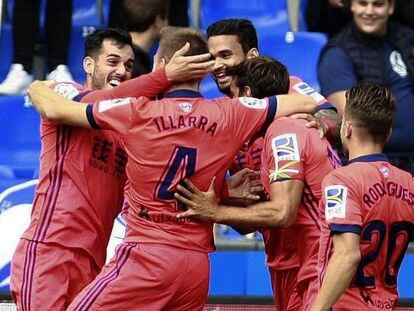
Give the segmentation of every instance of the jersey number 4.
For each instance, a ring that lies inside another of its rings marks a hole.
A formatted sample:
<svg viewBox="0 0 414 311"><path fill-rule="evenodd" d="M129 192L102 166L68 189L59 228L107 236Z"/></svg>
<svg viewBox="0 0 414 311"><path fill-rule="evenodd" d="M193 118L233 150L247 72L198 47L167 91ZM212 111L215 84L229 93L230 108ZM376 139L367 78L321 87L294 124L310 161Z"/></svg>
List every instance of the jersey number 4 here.
<svg viewBox="0 0 414 311"><path fill-rule="evenodd" d="M364 226L361 235L361 243L371 244L374 236L376 236L376 244L372 247L371 251L362 258L358 267L355 281L357 286L366 287L375 287L375 280L374 276L370 276L365 273L364 269L368 264L373 263L381 252L386 235L388 234L388 242L386 246L386 257L384 279L385 284L391 287L395 287L397 280L397 274L408 246L409 241L414 229L414 226L411 222L403 221L392 223L387 229L387 225L383 222L379 220L375 220Z"/></svg>
<svg viewBox="0 0 414 311"><path fill-rule="evenodd" d="M175 189L178 183L183 179L191 175L195 172L196 164L197 153L197 149L188 147L176 146L170 158L167 166L164 171L162 178L158 185L157 190L157 198L164 201L173 202L175 201L174 195ZM178 203L178 208L181 210L185 210L185 205Z"/></svg>

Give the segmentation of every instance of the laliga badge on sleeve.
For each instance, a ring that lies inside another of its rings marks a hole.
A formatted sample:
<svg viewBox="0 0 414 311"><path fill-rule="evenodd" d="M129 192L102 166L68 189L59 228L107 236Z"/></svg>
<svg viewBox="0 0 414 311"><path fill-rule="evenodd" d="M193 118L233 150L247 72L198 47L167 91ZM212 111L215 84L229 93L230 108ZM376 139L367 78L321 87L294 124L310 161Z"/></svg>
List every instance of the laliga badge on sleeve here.
<svg viewBox="0 0 414 311"><path fill-rule="evenodd" d="M267 106L267 100L265 99L259 99L251 97L240 97L239 99L240 103L249 108L256 109L265 109Z"/></svg>
<svg viewBox="0 0 414 311"><path fill-rule="evenodd" d="M348 189L341 185L332 185L325 188L325 196L326 200L325 207L325 215L327 221L334 218L345 218L346 214L346 202Z"/></svg>

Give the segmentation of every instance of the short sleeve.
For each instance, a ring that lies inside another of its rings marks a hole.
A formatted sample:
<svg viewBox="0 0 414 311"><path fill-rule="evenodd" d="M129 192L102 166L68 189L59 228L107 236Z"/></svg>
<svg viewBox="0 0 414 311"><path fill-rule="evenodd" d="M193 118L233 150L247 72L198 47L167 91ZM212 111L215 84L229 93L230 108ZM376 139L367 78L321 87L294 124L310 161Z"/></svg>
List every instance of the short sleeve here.
<svg viewBox="0 0 414 311"><path fill-rule="evenodd" d="M323 191L321 203L325 213L325 218L332 233L352 232L353 233L359 234L361 230L362 222L361 206L354 190L355 186L349 181L349 179L341 175L338 171L335 171L323 179ZM339 171L343 174L343 170Z"/></svg>
<svg viewBox="0 0 414 311"><path fill-rule="evenodd" d="M271 97L262 99L243 97L231 99L231 102L224 105L224 109L230 109L228 125L229 131L235 135L235 140L241 139L241 141L245 142L250 139L252 135L267 128L275 118L277 110L277 99L276 95Z"/></svg>
<svg viewBox="0 0 414 311"><path fill-rule="evenodd" d="M137 107L140 103L140 99L127 98L122 99L108 100L101 101L87 107L87 117L91 126L96 129L103 129L112 130L124 136L125 136L131 127L134 121L134 117Z"/></svg>
<svg viewBox="0 0 414 311"><path fill-rule="evenodd" d="M304 180L304 171L305 155L307 140L306 134L294 125L290 121L278 120L268 131L265 137L265 155L266 167L268 171L263 173L268 174L269 179L269 183L278 182L289 180Z"/></svg>
<svg viewBox="0 0 414 311"><path fill-rule="evenodd" d="M346 90L358 83L357 78L354 72L353 64L349 58L341 48L334 47L327 50L322 57L318 67L318 76L321 87L321 93L327 96L331 95L333 93Z"/></svg>

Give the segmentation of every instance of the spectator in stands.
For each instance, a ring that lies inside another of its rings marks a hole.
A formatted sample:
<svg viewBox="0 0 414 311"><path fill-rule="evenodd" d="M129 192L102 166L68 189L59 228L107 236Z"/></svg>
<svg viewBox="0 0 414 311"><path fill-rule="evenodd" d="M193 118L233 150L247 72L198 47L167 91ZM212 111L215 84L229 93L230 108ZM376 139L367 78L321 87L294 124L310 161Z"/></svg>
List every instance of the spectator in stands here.
<svg viewBox="0 0 414 311"><path fill-rule="evenodd" d="M412 171L412 161L408 153L414 151L414 124L411 120L414 116L414 30L388 20L394 11L394 0L352 0L351 9L354 21L349 24L325 46L321 53L318 69L318 75L321 86L321 91L332 104L336 106L342 115L345 104L345 91L361 82L372 82L388 86L397 98L398 105L396 118L393 128L393 133L385 148L385 152L394 160L394 164Z"/></svg>
<svg viewBox="0 0 414 311"><path fill-rule="evenodd" d="M123 3L124 15L127 29L132 37L134 46L135 60L132 77L135 77L150 72L152 68L152 62L149 53L154 41L158 39L161 29L168 24L167 18L168 0L124 0Z"/></svg>
<svg viewBox="0 0 414 311"><path fill-rule="evenodd" d="M13 30L13 48L14 54L13 63L5 79L0 85L0 94L24 94L28 86L33 80L33 58L35 46L38 38L39 28L39 16L41 0L15 0L13 12L12 24ZM45 38L47 50L47 67L48 71L47 80L54 80L58 82L73 81L72 77L66 65L72 22L72 0L48 0L46 5L45 24Z"/></svg>

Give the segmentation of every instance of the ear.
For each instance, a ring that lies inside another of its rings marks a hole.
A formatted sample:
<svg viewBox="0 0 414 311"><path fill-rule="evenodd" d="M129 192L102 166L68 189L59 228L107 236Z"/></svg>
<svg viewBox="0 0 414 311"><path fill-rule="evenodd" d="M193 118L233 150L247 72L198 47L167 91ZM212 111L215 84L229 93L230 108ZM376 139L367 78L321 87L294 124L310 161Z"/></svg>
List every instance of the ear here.
<svg viewBox="0 0 414 311"><path fill-rule="evenodd" d="M83 68L86 74L92 74L94 70L95 65L95 61L92 58L88 56L86 56L83 61Z"/></svg>
<svg viewBox="0 0 414 311"><path fill-rule="evenodd" d="M349 121L345 121L345 132L344 134L345 138L349 139L353 134L353 132L354 130L352 125Z"/></svg>
<svg viewBox="0 0 414 311"><path fill-rule="evenodd" d="M243 97L252 97L252 91L250 87L249 86L245 86L243 89Z"/></svg>
<svg viewBox="0 0 414 311"><path fill-rule="evenodd" d="M391 15L394 13L395 5L395 1L389 0L390 2L390 6L388 10L388 14Z"/></svg>
<svg viewBox="0 0 414 311"><path fill-rule="evenodd" d="M256 57L259 56L259 53L257 49L255 48L250 49L247 53L246 57L247 59L251 59Z"/></svg>

